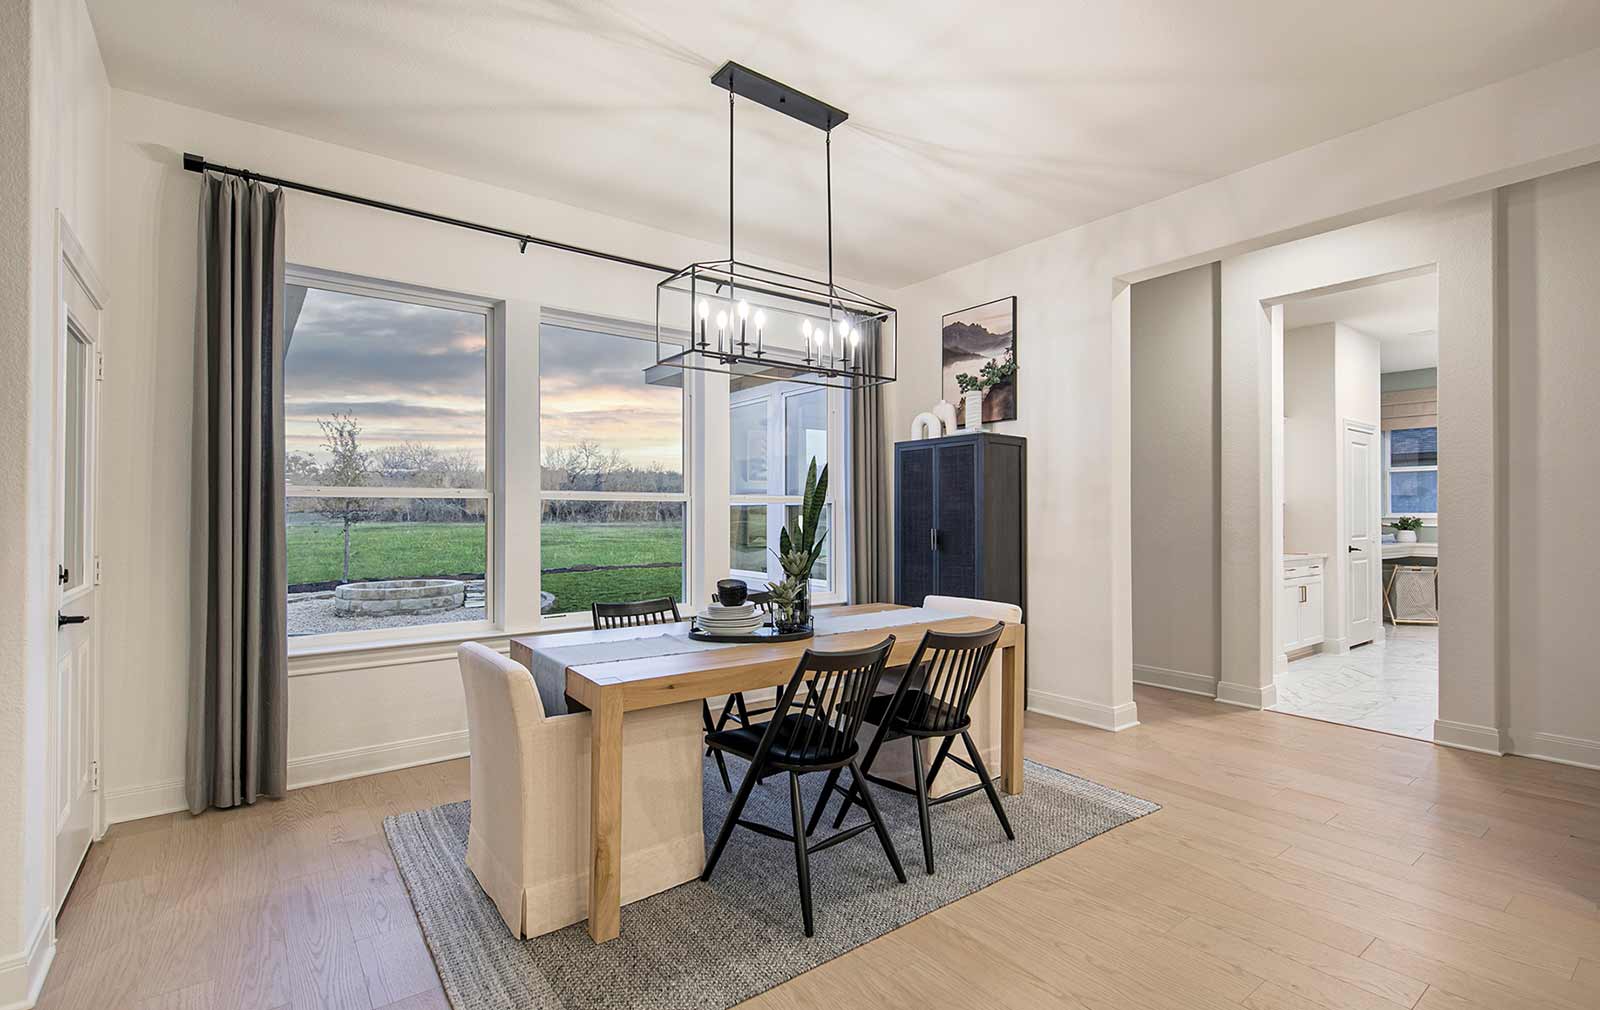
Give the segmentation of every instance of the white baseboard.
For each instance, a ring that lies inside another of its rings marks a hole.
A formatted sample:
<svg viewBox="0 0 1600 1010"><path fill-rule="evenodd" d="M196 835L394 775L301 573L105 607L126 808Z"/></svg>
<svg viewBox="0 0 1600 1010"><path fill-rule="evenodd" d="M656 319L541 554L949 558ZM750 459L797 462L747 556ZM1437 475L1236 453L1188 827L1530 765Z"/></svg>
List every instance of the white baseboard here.
<svg viewBox="0 0 1600 1010"><path fill-rule="evenodd" d="M1600 769L1600 740L1589 739L1536 731L1514 730L1509 733L1510 741L1509 752L1521 756L1592 769Z"/></svg>
<svg viewBox="0 0 1600 1010"><path fill-rule="evenodd" d="M1254 709L1263 709L1270 708L1276 704L1276 687L1275 682L1264 687L1224 681L1219 681L1216 686L1216 700L1222 703Z"/></svg>
<svg viewBox="0 0 1600 1010"><path fill-rule="evenodd" d="M465 729L445 733L294 758L288 762L288 787L292 789L464 757L469 753L468 733Z"/></svg>
<svg viewBox="0 0 1600 1010"><path fill-rule="evenodd" d="M144 785L106 790L104 813L106 824L111 824L141 819L188 809L188 804L184 779L174 779Z"/></svg>
<svg viewBox="0 0 1600 1010"><path fill-rule="evenodd" d="M1505 754L1508 749L1502 733L1494 727L1450 721L1441 719L1434 722L1434 742L1445 746L1498 756Z"/></svg>
<svg viewBox="0 0 1600 1010"><path fill-rule="evenodd" d="M47 910L38 920L26 947L18 953L0 960L0 1010L27 1010L36 1004L55 952L56 945L51 931L52 915Z"/></svg>
<svg viewBox="0 0 1600 1010"><path fill-rule="evenodd" d="M1121 731L1138 725L1136 704L1131 702L1116 706L1107 705L1042 691L1035 689L1028 692L1027 706L1030 711L1110 731Z"/></svg>
<svg viewBox="0 0 1600 1010"><path fill-rule="evenodd" d="M404 740L333 751L291 759L288 764L288 788L294 789L463 757L469 752L468 733L462 730ZM108 791L106 797L105 816L108 824L144 818L189 809L184 780L178 779Z"/></svg>
<svg viewBox="0 0 1600 1010"><path fill-rule="evenodd" d="M1139 664L1134 664L1133 669L1133 683L1212 698L1216 697L1216 680L1211 676L1185 671Z"/></svg>

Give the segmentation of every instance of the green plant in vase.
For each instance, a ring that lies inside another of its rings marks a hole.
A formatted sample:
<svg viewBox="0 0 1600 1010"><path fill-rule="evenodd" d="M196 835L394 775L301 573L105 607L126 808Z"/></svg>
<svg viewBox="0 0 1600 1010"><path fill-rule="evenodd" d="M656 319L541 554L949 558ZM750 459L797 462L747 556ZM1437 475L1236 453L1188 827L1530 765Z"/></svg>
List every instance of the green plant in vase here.
<svg viewBox="0 0 1600 1010"><path fill-rule="evenodd" d="M1396 540L1400 542L1416 542L1418 538L1418 531L1423 527L1423 521L1420 517L1410 516L1401 516L1390 521L1390 525L1397 531Z"/></svg>
<svg viewBox="0 0 1600 1010"><path fill-rule="evenodd" d="M778 630L798 630L811 624L809 592L810 573L822 556L827 533L820 526L828 488L828 468L825 464L819 471L815 457L810 462L799 512L780 530L778 550L774 552L786 577L780 582L769 584Z"/></svg>

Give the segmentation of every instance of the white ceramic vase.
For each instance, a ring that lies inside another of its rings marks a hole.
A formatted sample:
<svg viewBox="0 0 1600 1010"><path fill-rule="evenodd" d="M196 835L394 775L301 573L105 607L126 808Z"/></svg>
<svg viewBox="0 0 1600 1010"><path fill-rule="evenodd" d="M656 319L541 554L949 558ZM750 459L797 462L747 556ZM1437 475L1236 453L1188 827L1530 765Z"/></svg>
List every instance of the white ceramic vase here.
<svg viewBox="0 0 1600 1010"><path fill-rule="evenodd" d="M1418 541L1418 535L1416 530L1401 530L1396 532L1396 542L1403 543L1414 543Z"/></svg>
<svg viewBox="0 0 1600 1010"><path fill-rule="evenodd" d="M968 431L977 431L982 430L984 392L979 390L963 394L963 400L965 427Z"/></svg>
<svg viewBox="0 0 1600 1010"><path fill-rule="evenodd" d="M942 398L934 407L932 412L938 419L942 427L941 435L953 435L957 429L957 412L955 406Z"/></svg>

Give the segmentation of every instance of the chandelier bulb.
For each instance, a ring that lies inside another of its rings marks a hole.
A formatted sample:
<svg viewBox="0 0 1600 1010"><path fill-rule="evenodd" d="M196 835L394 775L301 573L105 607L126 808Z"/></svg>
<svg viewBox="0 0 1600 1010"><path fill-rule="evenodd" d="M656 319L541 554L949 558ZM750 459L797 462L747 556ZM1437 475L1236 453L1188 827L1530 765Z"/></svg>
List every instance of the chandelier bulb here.
<svg viewBox="0 0 1600 1010"><path fill-rule="evenodd" d="M737 305L737 309L738 315L741 320L747 319L749 312L749 305L747 301L741 299Z"/></svg>
<svg viewBox="0 0 1600 1010"><path fill-rule="evenodd" d="M764 328L767 319L766 314L763 310L758 309L755 315L754 322L758 329Z"/></svg>
<svg viewBox="0 0 1600 1010"><path fill-rule="evenodd" d="M698 316L703 321L707 319L709 315L709 305L706 299L701 299L698 304Z"/></svg>
<svg viewBox="0 0 1600 1010"><path fill-rule="evenodd" d="M804 337L805 337L809 340L812 334L813 326L811 320L809 318L802 320L801 329Z"/></svg>
<svg viewBox="0 0 1600 1010"><path fill-rule="evenodd" d="M719 329L726 329L728 322L728 315L726 311L720 311L716 317L716 321Z"/></svg>

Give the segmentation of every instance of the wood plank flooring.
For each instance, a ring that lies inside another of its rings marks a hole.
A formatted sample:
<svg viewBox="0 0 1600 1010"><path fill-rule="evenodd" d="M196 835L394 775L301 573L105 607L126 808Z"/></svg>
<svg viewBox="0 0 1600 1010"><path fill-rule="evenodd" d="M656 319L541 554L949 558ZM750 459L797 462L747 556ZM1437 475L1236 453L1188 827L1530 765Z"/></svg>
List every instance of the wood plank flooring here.
<svg viewBox="0 0 1600 1010"><path fill-rule="evenodd" d="M748 1007L1125 1007L1134 1010L1596 1010L1600 1001L1600 773L1511 757L1498 759L1143 687L1136 692L1142 726L1114 735L1030 714L1025 737L1029 757L1162 803L1163 811L1097 838L880 938L749 1002ZM384 815L466 797L467 765L458 761L306 789L248 810L162 817L117 826L93 848L58 923L58 950L41 1008L443 1010L448 1007L380 828Z"/></svg>

